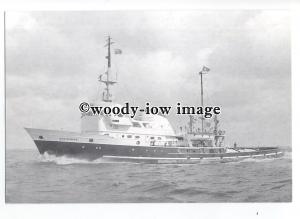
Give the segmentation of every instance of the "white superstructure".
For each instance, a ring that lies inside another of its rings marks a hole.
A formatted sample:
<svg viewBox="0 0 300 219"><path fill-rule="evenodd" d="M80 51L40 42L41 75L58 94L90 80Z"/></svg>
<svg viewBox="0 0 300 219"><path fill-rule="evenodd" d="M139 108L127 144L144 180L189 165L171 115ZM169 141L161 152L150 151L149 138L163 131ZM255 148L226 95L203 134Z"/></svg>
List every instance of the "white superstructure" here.
<svg viewBox="0 0 300 219"><path fill-rule="evenodd" d="M87 114L82 114L81 123L81 130L82 134L88 135L89 134L94 135L96 134L109 136L114 138L123 139L132 139L136 144L149 145L153 144L157 145L164 144L169 144L167 145L175 144L178 140L178 136L176 136L175 132L167 118L159 115L153 115L139 114L134 117L136 118L130 118L129 116L125 116L121 114L117 115L112 114L110 115L94 115L89 113ZM106 106L111 105L111 107L116 105L121 106L111 102L100 102L96 105L102 106Z"/></svg>

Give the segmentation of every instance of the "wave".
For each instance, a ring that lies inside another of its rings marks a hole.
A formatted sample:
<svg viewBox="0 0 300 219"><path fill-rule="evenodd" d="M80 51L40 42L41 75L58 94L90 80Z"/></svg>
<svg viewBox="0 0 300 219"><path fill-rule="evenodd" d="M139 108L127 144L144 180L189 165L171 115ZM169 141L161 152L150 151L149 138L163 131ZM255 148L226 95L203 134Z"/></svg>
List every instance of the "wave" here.
<svg viewBox="0 0 300 219"><path fill-rule="evenodd" d="M281 189L281 188L286 186L286 184L282 184L282 185L275 186L271 188L270 189L270 190L274 190Z"/></svg>
<svg viewBox="0 0 300 219"><path fill-rule="evenodd" d="M65 156L59 156L48 154L47 152L42 155L40 155L39 160L40 162L47 163L54 163L58 165L62 165L79 164L100 164L107 163L105 164L112 163L130 163L128 162L124 162L110 161L106 159L100 158L91 161L89 160L71 157Z"/></svg>
<svg viewBox="0 0 300 219"><path fill-rule="evenodd" d="M287 159L284 157L278 158L274 157L258 158L254 158L248 157L250 158L245 158L233 160L224 161L223 163L227 164L231 164L248 163L263 163L272 162L278 160Z"/></svg>
<svg viewBox="0 0 300 219"><path fill-rule="evenodd" d="M282 158L287 159L292 159L292 152L284 152L284 154Z"/></svg>
<svg viewBox="0 0 300 219"><path fill-rule="evenodd" d="M290 179L283 179L285 180L275 181L272 183L291 183L292 180Z"/></svg>
<svg viewBox="0 0 300 219"><path fill-rule="evenodd" d="M202 188L190 187L191 188L187 188L175 189L169 192L169 195L182 195L190 197L193 196L210 196L219 198L230 197L239 193L241 193L241 191L237 190L211 191L211 189L207 188L206 189Z"/></svg>

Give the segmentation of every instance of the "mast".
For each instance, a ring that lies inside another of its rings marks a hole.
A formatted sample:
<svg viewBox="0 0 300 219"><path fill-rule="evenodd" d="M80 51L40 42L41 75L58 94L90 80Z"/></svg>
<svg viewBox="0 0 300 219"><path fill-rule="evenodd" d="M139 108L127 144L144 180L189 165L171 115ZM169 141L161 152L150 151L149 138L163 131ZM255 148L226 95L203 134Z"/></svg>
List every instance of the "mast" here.
<svg viewBox="0 0 300 219"><path fill-rule="evenodd" d="M106 75L105 79L102 78L103 74L102 73L99 77L99 81L105 84L105 86L106 86L102 95L102 100L105 102L112 102L112 96L110 92L110 86L115 84L117 82L115 81L110 80L111 64L111 46L114 42L111 41L112 38L109 35L107 39L107 44L106 43L105 47L107 46L108 50L107 51L107 56L105 57L107 60L107 70L104 74Z"/></svg>
<svg viewBox="0 0 300 219"><path fill-rule="evenodd" d="M204 106L203 99L203 74L206 74L210 69L204 66L203 66L202 70L199 72L201 80L201 104L202 110ZM204 126L204 122L203 113L201 116L201 131L203 137Z"/></svg>
<svg viewBox="0 0 300 219"><path fill-rule="evenodd" d="M203 110L203 73L201 70L200 73L199 73L201 77L201 106ZM203 125L204 121L203 114L201 116L201 132L203 137L203 131L204 123Z"/></svg>
<svg viewBox="0 0 300 219"><path fill-rule="evenodd" d="M194 119L192 115L189 115L189 120L190 118L189 125L189 132L192 133L193 133L193 127Z"/></svg>

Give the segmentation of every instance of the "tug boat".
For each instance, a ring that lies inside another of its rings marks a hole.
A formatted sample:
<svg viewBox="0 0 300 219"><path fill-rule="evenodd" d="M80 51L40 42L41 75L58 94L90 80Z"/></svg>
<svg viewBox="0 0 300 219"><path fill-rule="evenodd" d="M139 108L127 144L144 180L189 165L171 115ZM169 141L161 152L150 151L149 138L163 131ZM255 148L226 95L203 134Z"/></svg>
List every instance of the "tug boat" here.
<svg viewBox="0 0 300 219"><path fill-rule="evenodd" d="M284 153L277 147L236 147L229 147L225 145L225 132L219 129L219 121L216 115L208 121L202 117L200 119L201 123L201 127L197 128L195 116L189 115L188 129L180 127L180 133L176 133L167 118L161 115L153 115L139 114L133 118L121 114L117 115L112 114L108 115L101 114L96 116L91 113L82 113L81 118L81 132L73 132L57 130L51 130L31 128L25 128L37 147L40 154L47 154L51 155L73 157L81 159L91 160L101 159L110 161L133 162L160 163L197 163L206 160L224 161L251 158L281 157ZM122 106L112 101L111 86L115 85L117 81L111 79L111 47L113 43L108 36L106 45L107 49L107 71L99 77L99 81L105 85L105 88L101 99L91 104L96 106ZM201 104L203 107L203 84L202 77L205 72L210 71L206 66L199 73L201 77ZM115 54L120 54L122 50L115 50Z"/></svg>

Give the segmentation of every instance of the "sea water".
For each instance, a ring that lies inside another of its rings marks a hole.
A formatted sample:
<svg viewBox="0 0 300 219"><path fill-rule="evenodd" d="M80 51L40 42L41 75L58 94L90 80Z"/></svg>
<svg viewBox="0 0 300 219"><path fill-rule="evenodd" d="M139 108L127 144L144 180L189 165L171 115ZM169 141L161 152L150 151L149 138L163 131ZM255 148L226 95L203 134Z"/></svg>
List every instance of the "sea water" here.
<svg viewBox="0 0 300 219"><path fill-rule="evenodd" d="M92 162L65 157L45 156L40 156L36 150L6 150L6 203L13 203L121 203L178 202L290 202L292 198L292 170L291 153L287 153L281 158L253 159L249 158L240 161L220 162L205 162L197 164L148 164L104 162L100 159Z"/></svg>

